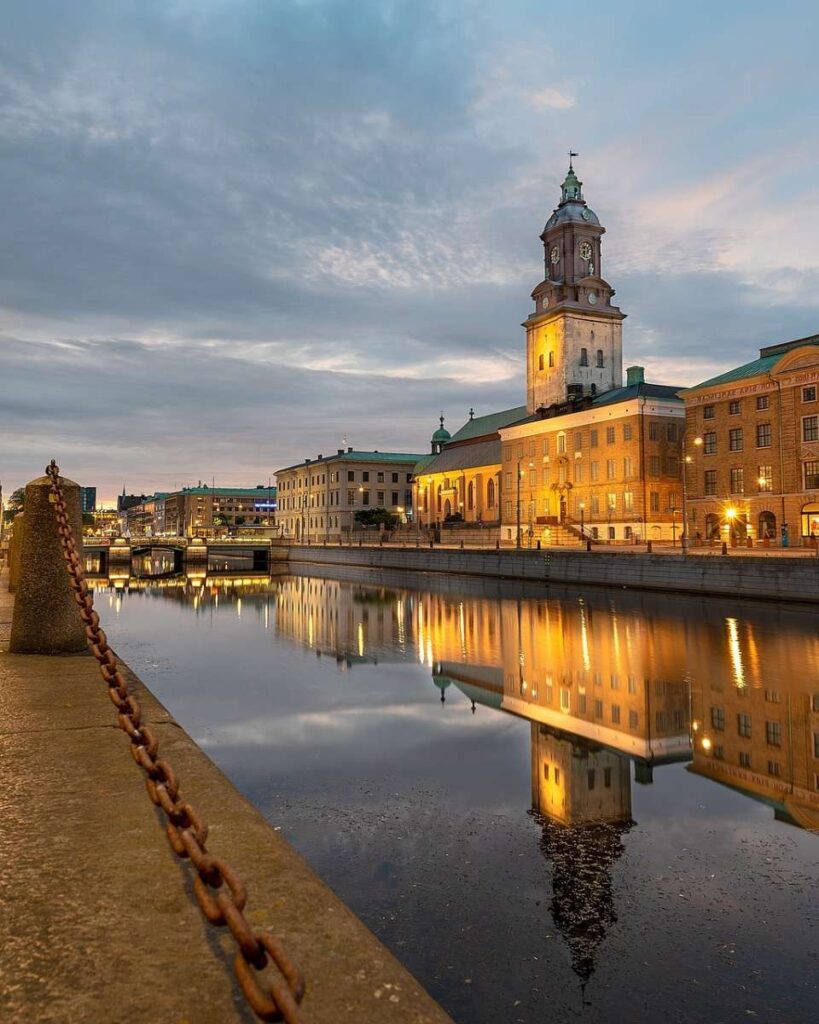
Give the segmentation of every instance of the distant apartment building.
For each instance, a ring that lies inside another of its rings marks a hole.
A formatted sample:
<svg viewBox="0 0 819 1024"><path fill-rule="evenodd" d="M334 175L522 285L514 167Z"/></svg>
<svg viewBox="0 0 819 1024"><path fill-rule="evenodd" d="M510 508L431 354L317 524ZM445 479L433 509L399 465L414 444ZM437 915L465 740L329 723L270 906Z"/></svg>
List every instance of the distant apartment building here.
<svg viewBox="0 0 819 1024"><path fill-rule="evenodd" d="M277 491L275 486L259 485L252 487L238 488L198 486L167 493L161 492L146 498L126 511L126 529L130 536L203 536L230 532L238 528L274 529L276 522Z"/></svg>
<svg viewBox="0 0 819 1024"><path fill-rule="evenodd" d="M278 519L282 536L295 541L312 541L335 540L349 535L356 526L355 513L368 509L384 509L406 522L412 515L412 491L413 469L421 457L417 454L357 450L340 448L332 457L322 455L279 470L276 474L279 499Z"/></svg>
<svg viewBox="0 0 819 1024"><path fill-rule="evenodd" d="M749 540L803 546L819 540L819 334L805 338L760 349L760 357L681 392L686 407L685 466L687 474L688 512L690 537L743 544Z"/></svg>
<svg viewBox="0 0 819 1024"><path fill-rule="evenodd" d="M96 511L96 503L97 487L86 487L84 486L80 488L81 496L81 511L84 513L92 513Z"/></svg>

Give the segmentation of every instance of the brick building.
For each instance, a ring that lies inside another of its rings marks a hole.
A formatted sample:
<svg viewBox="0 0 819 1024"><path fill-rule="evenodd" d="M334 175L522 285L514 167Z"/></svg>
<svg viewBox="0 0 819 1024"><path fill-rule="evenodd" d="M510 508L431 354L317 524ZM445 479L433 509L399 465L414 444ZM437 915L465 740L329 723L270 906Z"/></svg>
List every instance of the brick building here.
<svg viewBox="0 0 819 1024"><path fill-rule="evenodd" d="M686 408L686 465L688 517L691 537L740 543L748 540L799 546L812 543L819 535L819 335L760 349L759 358L681 392Z"/></svg>

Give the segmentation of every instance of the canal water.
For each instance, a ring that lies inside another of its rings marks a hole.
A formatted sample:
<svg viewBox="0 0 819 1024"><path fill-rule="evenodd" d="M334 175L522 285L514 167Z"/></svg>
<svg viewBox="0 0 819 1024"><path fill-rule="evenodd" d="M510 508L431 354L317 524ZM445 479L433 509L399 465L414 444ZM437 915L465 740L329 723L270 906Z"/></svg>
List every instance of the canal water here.
<svg viewBox="0 0 819 1024"><path fill-rule="evenodd" d="M356 570L316 574L100 582L99 611L115 647L224 771L460 1024L618 1024L622 1022L816 1022L819 921L819 804L819 640L816 611L804 608L591 589L534 589L522 584Z"/></svg>

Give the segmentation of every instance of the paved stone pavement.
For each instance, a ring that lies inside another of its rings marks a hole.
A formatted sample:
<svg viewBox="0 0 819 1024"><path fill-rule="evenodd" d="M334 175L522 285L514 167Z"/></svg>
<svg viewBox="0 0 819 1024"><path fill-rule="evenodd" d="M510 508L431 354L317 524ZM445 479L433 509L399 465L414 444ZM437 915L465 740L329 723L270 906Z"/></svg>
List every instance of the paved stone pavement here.
<svg viewBox="0 0 819 1024"><path fill-rule="evenodd" d="M232 976L233 944L229 934L206 924L192 895L190 867L172 854L159 814L147 797L142 774L129 755L127 737L114 723L114 712L94 661L86 654L66 656L9 655L8 648L12 602L0 576L0 1019L4 1024L118 1022L137 1020L144 1024L228 1024L254 1021ZM209 849L231 863L249 887L247 915L255 926L276 931L305 972L309 989L302 1009L309 1024L386 1022L392 1024L445 1024L449 1019L419 985L238 792L134 676L130 681L160 740L162 751L180 775L182 793L199 809L210 826Z"/></svg>

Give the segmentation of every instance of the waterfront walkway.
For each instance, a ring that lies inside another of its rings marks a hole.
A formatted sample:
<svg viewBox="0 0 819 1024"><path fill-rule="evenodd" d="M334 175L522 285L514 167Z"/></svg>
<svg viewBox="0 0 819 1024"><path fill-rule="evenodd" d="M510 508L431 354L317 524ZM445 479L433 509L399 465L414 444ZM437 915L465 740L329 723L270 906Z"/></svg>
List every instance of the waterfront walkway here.
<svg viewBox="0 0 819 1024"><path fill-rule="evenodd" d="M226 1024L255 1021L234 980L231 936L206 924L192 893L190 868L173 855L159 814L147 796L142 772L134 763L95 663L87 654L57 657L8 654L12 602L5 573L0 578L0 1019L4 1024L118 1022L137 1019L145 1024ZM129 672L130 684L181 781L181 790L210 823L209 849L230 862L248 885L247 917L255 927L275 931L306 976L304 1019L312 1024L347 1021L405 1024L446 1024L449 1018L224 777L144 686Z"/></svg>

